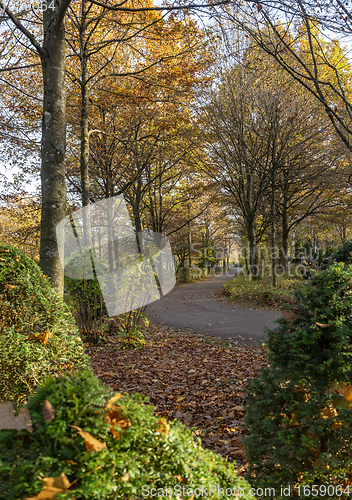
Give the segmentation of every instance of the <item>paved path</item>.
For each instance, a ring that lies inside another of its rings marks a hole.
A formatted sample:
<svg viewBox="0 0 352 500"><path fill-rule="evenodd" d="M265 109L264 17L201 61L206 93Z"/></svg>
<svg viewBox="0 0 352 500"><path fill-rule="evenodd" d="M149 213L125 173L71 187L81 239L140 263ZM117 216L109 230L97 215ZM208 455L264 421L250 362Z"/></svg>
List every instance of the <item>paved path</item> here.
<svg viewBox="0 0 352 500"><path fill-rule="evenodd" d="M177 286L168 294L147 307L146 314L152 322L166 325L173 328L219 337L224 339L235 338L240 344L259 345L266 339L264 327L272 328L276 326L274 320L280 316L281 312L271 311L253 310L226 303L216 298L213 294L221 288L222 284L236 276L239 271L232 268L227 275L216 275L197 283Z"/></svg>

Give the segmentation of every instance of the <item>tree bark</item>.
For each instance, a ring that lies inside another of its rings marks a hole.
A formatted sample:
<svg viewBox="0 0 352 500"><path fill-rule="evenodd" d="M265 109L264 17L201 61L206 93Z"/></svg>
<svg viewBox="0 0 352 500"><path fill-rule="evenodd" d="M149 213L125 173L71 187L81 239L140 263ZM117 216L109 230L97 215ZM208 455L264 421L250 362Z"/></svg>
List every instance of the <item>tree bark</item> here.
<svg viewBox="0 0 352 500"><path fill-rule="evenodd" d="M82 207L88 207L84 210L83 223L83 236L86 247L92 247L91 223L90 216L90 194L89 171L89 91L87 83L88 75L88 60L85 48L86 20L86 1L82 0L81 13L80 37L81 63L81 119L80 123L81 131L81 145L80 164L81 180L82 202Z"/></svg>
<svg viewBox="0 0 352 500"><path fill-rule="evenodd" d="M281 263L286 273L288 269L288 246L289 234L288 217L286 204L284 198L283 204L282 215L281 220L282 218L282 238L281 259Z"/></svg>
<svg viewBox="0 0 352 500"><path fill-rule="evenodd" d="M276 216L275 209L276 211L275 198L275 188L276 176L275 174L276 166L272 164L271 187L271 247L272 281L272 286L275 287L277 286L276 263L277 264L275 243L276 241Z"/></svg>
<svg viewBox="0 0 352 500"><path fill-rule="evenodd" d="M55 11L49 9L43 12L44 30L44 40L43 45L44 53L41 54L44 86L41 155L41 185L42 199L41 222L40 255L40 266L43 274L50 278L52 287L59 295L63 296L64 273L59 257L56 230L56 225L65 217L66 203L65 164L64 164L66 144L66 96L65 73L65 39L64 20L59 21L55 20Z"/></svg>

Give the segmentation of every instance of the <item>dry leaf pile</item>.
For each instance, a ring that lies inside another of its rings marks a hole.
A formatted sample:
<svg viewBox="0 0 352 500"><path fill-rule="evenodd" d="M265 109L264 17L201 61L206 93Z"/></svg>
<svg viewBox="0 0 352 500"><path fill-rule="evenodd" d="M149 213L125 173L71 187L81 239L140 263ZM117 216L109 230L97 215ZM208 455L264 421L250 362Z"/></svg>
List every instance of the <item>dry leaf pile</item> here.
<svg viewBox="0 0 352 500"><path fill-rule="evenodd" d="M243 433L241 426L245 413L244 405L248 380L257 375L261 368L266 367L266 356L263 349L236 345L234 341L222 341L216 338L177 332L169 328L152 325L146 338L144 349L119 351L118 344L111 336L103 347L87 347L87 352L91 357L95 373L103 382L111 385L114 391L134 393L138 392L150 397L150 403L156 407L156 413L163 418L162 425L167 425L167 420L177 418L189 427L197 427L195 433L200 436L204 447L209 448L225 457L230 461L236 460L240 472L245 470L245 460L243 448Z"/></svg>

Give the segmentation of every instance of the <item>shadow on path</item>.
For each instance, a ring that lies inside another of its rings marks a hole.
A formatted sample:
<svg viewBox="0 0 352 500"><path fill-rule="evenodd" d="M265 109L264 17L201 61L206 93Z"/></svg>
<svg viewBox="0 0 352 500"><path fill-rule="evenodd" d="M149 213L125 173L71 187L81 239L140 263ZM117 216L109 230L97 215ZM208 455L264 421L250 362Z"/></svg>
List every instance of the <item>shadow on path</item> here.
<svg viewBox="0 0 352 500"><path fill-rule="evenodd" d="M276 327L274 320L282 314L278 311L267 311L243 308L231 304L225 303L213 296L213 293L221 288L222 284L236 276L239 271L233 268L226 274L212 276L198 283L181 285L176 287L168 294L157 301L148 305L145 313L152 322L166 325L176 329L217 337L224 339L234 338L240 344L259 345L266 340L265 327L272 328Z"/></svg>

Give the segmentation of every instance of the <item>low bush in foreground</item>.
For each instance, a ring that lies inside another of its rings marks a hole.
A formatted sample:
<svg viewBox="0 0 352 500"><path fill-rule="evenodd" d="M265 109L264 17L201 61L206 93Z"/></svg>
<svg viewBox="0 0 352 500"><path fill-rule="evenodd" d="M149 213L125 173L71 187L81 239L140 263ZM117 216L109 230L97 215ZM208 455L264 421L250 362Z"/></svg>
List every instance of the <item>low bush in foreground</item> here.
<svg viewBox="0 0 352 500"><path fill-rule="evenodd" d="M249 437L245 440L246 458L250 464L248 476L256 487L273 486L276 490L276 498L288 498L281 492L281 484L290 487L292 497L297 494L307 499L318 498L311 488L316 484L319 490L319 498L340 498L343 491L351 484L352 470L352 266L339 263L314 276L296 295L297 303L285 312L277 328L268 332L270 351L268 355L269 366L255 379L250 381L246 420ZM330 490L323 489L331 484ZM304 495L302 488L307 485Z"/></svg>
<svg viewBox="0 0 352 500"><path fill-rule="evenodd" d="M25 401L28 395L34 392L35 388L51 373L73 373L80 369L89 367L88 357L83 354L84 349L70 309L54 291L36 263L12 246L0 244L0 251L0 401L9 400L17 403Z"/></svg>
<svg viewBox="0 0 352 500"><path fill-rule="evenodd" d="M233 465L227 463L218 455L201 447L200 441L176 419L170 422L153 414L154 408L144 403L141 395L113 395L107 386L102 385L90 372L83 372L77 377L62 376L58 378L49 377L28 400L28 409L33 425L33 434L26 430L0 430L0 497L18 500L30 495L32 500L41 498L38 494L55 481L43 478L56 478L55 483L60 490L56 500L126 499L147 498L151 491L159 498L171 498L164 490L168 487L174 492L181 492L180 498L200 498L205 497L218 498L218 491L210 495L203 492L211 485L225 489L222 498L236 498L232 491L241 489L238 498L251 499L248 482L237 476Z"/></svg>

